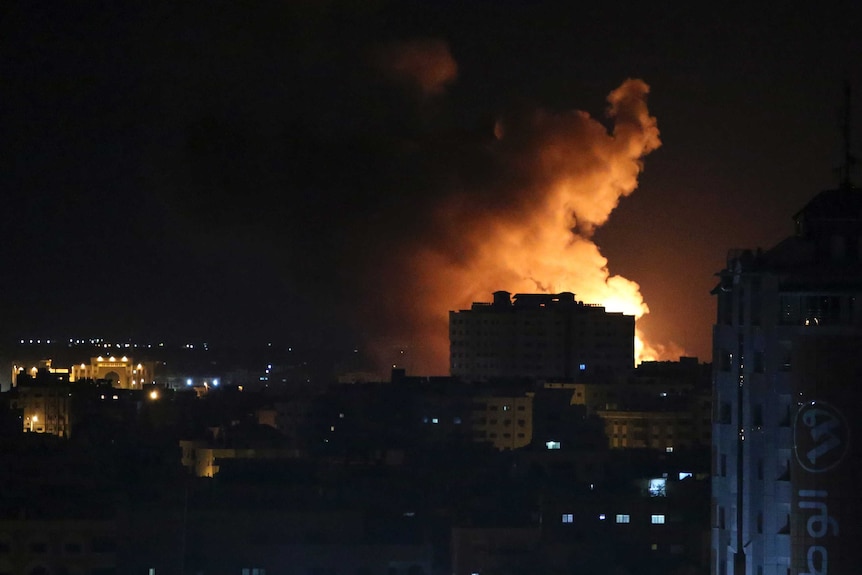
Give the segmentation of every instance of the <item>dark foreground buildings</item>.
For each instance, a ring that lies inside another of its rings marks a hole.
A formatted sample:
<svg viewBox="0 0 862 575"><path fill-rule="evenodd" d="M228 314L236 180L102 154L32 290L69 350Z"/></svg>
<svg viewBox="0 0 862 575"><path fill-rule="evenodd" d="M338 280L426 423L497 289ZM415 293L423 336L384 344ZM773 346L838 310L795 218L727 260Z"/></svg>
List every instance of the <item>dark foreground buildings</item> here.
<svg viewBox="0 0 862 575"><path fill-rule="evenodd" d="M859 544L862 507L862 419L862 386L858 385L862 369L862 191L847 186L820 193L795 215L796 233L767 251L732 250L715 289L718 310L714 336L714 375L712 573L716 575L831 575L857 573L862 551Z"/></svg>

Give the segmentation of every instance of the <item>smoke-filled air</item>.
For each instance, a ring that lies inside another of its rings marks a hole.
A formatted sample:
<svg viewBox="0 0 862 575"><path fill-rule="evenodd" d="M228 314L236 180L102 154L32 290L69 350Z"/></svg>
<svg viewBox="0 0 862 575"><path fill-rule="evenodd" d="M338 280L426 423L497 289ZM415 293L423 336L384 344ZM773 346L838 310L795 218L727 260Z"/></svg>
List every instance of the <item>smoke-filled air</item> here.
<svg viewBox="0 0 862 575"><path fill-rule="evenodd" d="M517 292L575 292L577 299L640 318L650 311L635 281L610 273L608 262L592 239L594 230L606 222L621 199L635 191L643 167L642 158L661 145L656 121L647 110L648 85L639 79L628 79L608 95L606 124L577 109L561 113L535 110L498 118L489 137L462 155L481 165L445 177L427 215L424 230L417 230L415 240L404 240L395 275L387 275L388 281L398 285L386 302L393 306L409 340L396 338L378 342L378 356L395 365L400 364L416 373L444 374L448 371L448 311L467 308L475 301L489 301L494 290ZM639 329L636 340L637 361L660 358L660 347L647 342Z"/></svg>

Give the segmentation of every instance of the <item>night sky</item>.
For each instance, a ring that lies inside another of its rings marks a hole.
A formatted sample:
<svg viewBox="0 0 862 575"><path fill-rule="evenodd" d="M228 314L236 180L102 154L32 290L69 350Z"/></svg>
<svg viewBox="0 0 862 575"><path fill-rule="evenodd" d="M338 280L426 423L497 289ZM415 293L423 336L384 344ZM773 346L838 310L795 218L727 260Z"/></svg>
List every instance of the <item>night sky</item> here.
<svg viewBox="0 0 862 575"><path fill-rule="evenodd" d="M3 200L0 262L6 274L0 290L0 337L186 338L222 342L274 340L299 346L341 345L368 348L379 361L395 348L409 351L403 365L415 373L444 374L448 366L422 346L435 337L446 338L444 314L496 289L521 290L509 285L454 286L465 300L441 305L442 291L427 287L451 276L434 274L434 261L451 270L471 267L502 227L518 225L558 179L543 172L548 151L579 143L560 157L574 162L615 141L606 133L629 118L607 116L608 95L630 79L641 79L648 113L657 123L662 146L638 154L644 170L604 223L576 213L578 236L606 256L609 273L637 283L650 313L637 322L647 340L670 357L683 352L709 361L714 302L709 293L730 247L769 247L792 231L791 216L820 190L835 186L843 152L840 120L845 79L855 90L855 119L862 117L862 10L853 3L777 3L771 6L686 3L674 8L649 3L493 2L307 2L268 3L262 9L227 2L83 4L8 2L0 6L0 182ZM577 286L553 284L532 269L537 287L582 292ZM603 164L587 161L575 174L602 172ZM857 143L862 122L854 121Z"/></svg>

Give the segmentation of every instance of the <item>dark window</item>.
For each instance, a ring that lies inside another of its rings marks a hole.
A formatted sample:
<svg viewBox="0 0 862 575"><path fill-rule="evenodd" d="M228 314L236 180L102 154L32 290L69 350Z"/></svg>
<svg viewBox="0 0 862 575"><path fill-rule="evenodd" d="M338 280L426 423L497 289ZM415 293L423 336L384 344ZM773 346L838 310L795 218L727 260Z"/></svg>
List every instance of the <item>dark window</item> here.
<svg viewBox="0 0 862 575"><path fill-rule="evenodd" d="M755 351L754 356L754 360L753 371L756 373L763 373L765 370L765 366L764 353L761 351Z"/></svg>
<svg viewBox="0 0 862 575"><path fill-rule="evenodd" d="M761 323L761 306L760 302L761 282L760 277L752 278L751 285L750 323L755 326L759 326Z"/></svg>
<svg viewBox="0 0 862 575"><path fill-rule="evenodd" d="M116 551L116 541L113 537L103 536L93 538L91 549L95 553L110 553Z"/></svg>
<svg viewBox="0 0 862 575"><path fill-rule="evenodd" d="M779 369L783 371L790 371L792 368L792 349L790 341L779 341Z"/></svg>
<svg viewBox="0 0 862 575"><path fill-rule="evenodd" d="M721 371L730 371L732 362L732 355L728 350L720 349L719 352L719 366Z"/></svg>
<svg viewBox="0 0 862 575"><path fill-rule="evenodd" d="M781 295L780 300L781 312L780 323L784 325L797 325L800 323L799 296L793 295Z"/></svg>
<svg viewBox="0 0 862 575"><path fill-rule="evenodd" d="M728 402L720 402L719 407L719 411L717 419L718 423L723 424L729 424L732 422L731 417L731 404Z"/></svg>
<svg viewBox="0 0 862 575"><path fill-rule="evenodd" d="M47 552L47 543L39 541L41 542L32 542L30 545L30 549L31 553L38 554L42 554Z"/></svg>
<svg viewBox="0 0 862 575"><path fill-rule="evenodd" d="M763 404L757 404L753 406L752 424L756 427L763 427Z"/></svg>
<svg viewBox="0 0 862 575"><path fill-rule="evenodd" d="M78 554L82 553L82 545L77 542L68 542L64 545L64 549L67 554Z"/></svg>

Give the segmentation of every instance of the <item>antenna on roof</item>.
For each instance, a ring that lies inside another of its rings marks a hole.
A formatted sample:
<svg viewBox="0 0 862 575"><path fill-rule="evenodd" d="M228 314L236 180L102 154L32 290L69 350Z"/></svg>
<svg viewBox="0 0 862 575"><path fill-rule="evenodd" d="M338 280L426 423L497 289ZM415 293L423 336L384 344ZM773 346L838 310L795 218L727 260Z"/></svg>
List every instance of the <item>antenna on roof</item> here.
<svg viewBox="0 0 862 575"><path fill-rule="evenodd" d="M853 187L851 180L852 169L856 161L851 150L851 100L851 88L849 80L845 80L844 87L844 102L842 123L844 155L843 163L838 169L840 177L840 184L842 188L849 188Z"/></svg>

